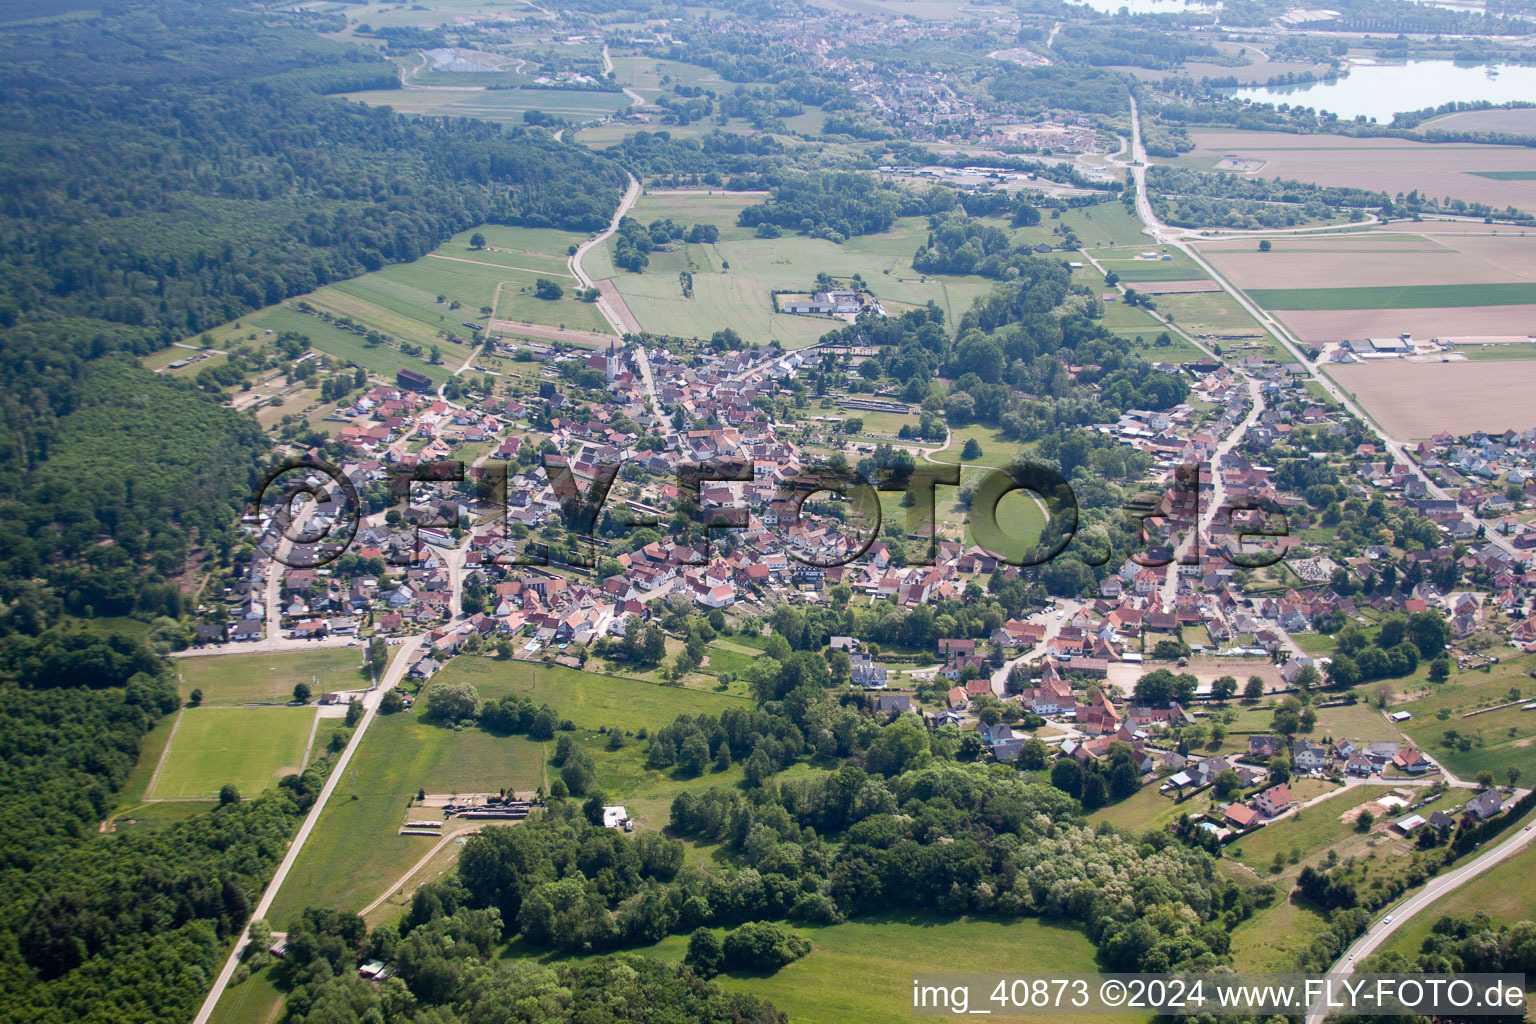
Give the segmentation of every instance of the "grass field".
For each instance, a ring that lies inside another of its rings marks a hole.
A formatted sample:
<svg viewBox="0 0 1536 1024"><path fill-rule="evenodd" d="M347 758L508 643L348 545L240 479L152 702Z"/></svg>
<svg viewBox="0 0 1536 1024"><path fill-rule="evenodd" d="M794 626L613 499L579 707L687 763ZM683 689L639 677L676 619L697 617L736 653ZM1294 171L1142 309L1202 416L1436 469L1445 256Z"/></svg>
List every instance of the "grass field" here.
<svg viewBox="0 0 1536 1024"><path fill-rule="evenodd" d="M281 708L196 708L182 711L159 772L147 796L152 799L215 798L223 785L233 783L245 797L254 796L286 775L300 771L317 713L312 709Z"/></svg>
<svg viewBox="0 0 1536 1024"><path fill-rule="evenodd" d="M548 703L562 719L570 719L579 728L594 729L622 723L627 728L656 727L672 723L680 714L718 713L730 706L749 706L740 698L559 667L478 657L459 657L450 662L438 678L473 683L483 698L494 699L509 695L524 696L538 704Z"/></svg>
<svg viewBox="0 0 1536 1024"><path fill-rule="evenodd" d="M233 985L222 994L210 1018L210 1024L275 1024L281 1014L285 995L274 983L271 976L272 968L268 967L256 972L238 985Z"/></svg>
<svg viewBox="0 0 1536 1024"><path fill-rule="evenodd" d="M1314 937L1328 925L1326 919L1311 907L1292 903L1282 891L1269 907L1262 909L1236 927L1231 934L1231 950L1234 968L1239 971L1280 972L1294 969L1296 955L1308 946Z"/></svg>
<svg viewBox="0 0 1536 1024"><path fill-rule="evenodd" d="M544 746L523 737L498 737L473 727L458 731L423 722L412 713L377 717L370 727L351 764L274 903L270 916L275 928L283 929L302 908L313 905L360 910L378 896L431 847L432 840L397 835L410 799L420 790L443 793L538 789L543 781Z"/></svg>
<svg viewBox="0 0 1536 1024"><path fill-rule="evenodd" d="M1096 973L1093 946L1078 929L1039 920L944 919L930 914L884 916L819 927L795 928L813 943L812 953L770 975L721 975L717 980L728 989L763 997L787 1014L792 1024L895 1024L912 1019L912 975L921 973L1053 971L1065 975ZM643 952L661 959L681 961L688 937L676 934ZM1105 1020L1143 1020L1129 1015ZM960 1020L942 1015L926 1019ZM985 1008L971 1004L972 1012Z"/></svg>
<svg viewBox="0 0 1536 1024"><path fill-rule="evenodd" d="M1091 255L1108 271L1116 273L1126 283L1196 280L1207 276L1194 261L1181 252L1153 246L1089 250ZM1171 259L1140 259L1137 254L1143 251L1165 252Z"/></svg>
<svg viewBox="0 0 1536 1024"><path fill-rule="evenodd" d="M433 116L468 117L500 123L522 124L525 111L538 110L577 122L603 119L631 103L623 93L614 93L551 89L506 89L502 90L456 91L412 91L378 90L342 94L342 98L378 107L389 107L399 113Z"/></svg>
<svg viewBox="0 0 1536 1024"><path fill-rule="evenodd" d="M1391 287L1309 288L1293 289L1256 289L1249 292L1250 298L1261 306L1277 310L1327 311L1351 310L1479 307L1536 303L1536 283L1520 282L1505 282L1459 285L1426 285Z"/></svg>
<svg viewBox="0 0 1536 1024"><path fill-rule="evenodd" d="M1158 295L1155 300L1156 308L1193 335L1213 334L1251 336L1257 341L1269 342L1270 334L1225 291ZM1227 343L1223 343L1224 350L1230 347Z"/></svg>
<svg viewBox="0 0 1536 1024"><path fill-rule="evenodd" d="M254 702L286 703L292 700L293 687L300 682L309 684L315 697L325 692L366 687L367 679L361 673L361 648L328 648L297 653L235 654L180 659L176 663L180 677L179 690L184 701L195 687L203 691L203 705L231 705Z"/></svg>
<svg viewBox="0 0 1536 1024"><path fill-rule="evenodd" d="M1515 343L1459 346L1457 350L1467 359L1473 361L1492 361L1536 358L1536 343Z"/></svg>
<svg viewBox="0 0 1536 1024"><path fill-rule="evenodd" d="M666 251L653 251L644 274L617 271L611 262L613 243L587 256L586 269L596 278L612 278L642 328L683 337L706 337L723 327L733 327L748 341L765 343L776 338L790 348L803 347L846 324L833 318L775 313L771 291L806 289L823 270L843 277L859 273L891 314L934 300L944 311L950 325L995 284L985 278L924 275L912 270L910 259L927 234L926 221L906 217L884 234L853 237L840 246L825 240L787 235L773 240L758 239L735 223L738 212L762 197L724 194L699 196L643 196L630 216L643 223L668 216L683 224L706 223L720 227L720 241L707 245L679 244ZM693 298L684 298L678 275L685 270L693 274Z"/></svg>
<svg viewBox="0 0 1536 1024"><path fill-rule="evenodd" d="M1475 171L1467 172L1475 176L1497 181L1529 181L1536 180L1536 170L1500 170L1496 171Z"/></svg>
<svg viewBox="0 0 1536 1024"><path fill-rule="evenodd" d="M306 906L319 905L358 910L380 895L430 848L430 841L397 835L408 802L418 792L464 792L547 789L546 759L554 747L519 736L499 737L473 727L455 731L423 721L412 713L376 718L357 753L348 777L324 812L289 881L280 892L271 914L277 928ZM516 693L553 706L561 718L576 723L575 737L594 757L599 787L615 801L624 803L644 828L664 827L672 800L680 791L735 784L741 779L741 766L688 779L645 768L645 742L631 737L620 750L610 752L596 728L621 724L627 729L667 725L681 713L718 712L725 706L748 706L741 697L575 671L463 656L450 663L437 678L471 682L486 700ZM349 799L354 784L358 798Z"/></svg>
<svg viewBox="0 0 1536 1024"><path fill-rule="evenodd" d="M1264 872L1277 853L1286 854L1293 848L1299 849L1306 858L1322 855L1329 846L1353 834L1354 825L1338 820L1341 814L1386 792L1387 787L1373 786L1361 786L1307 809L1291 817L1259 829L1233 843L1231 848L1240 852L1242 861L1257 872Z"/></svg>

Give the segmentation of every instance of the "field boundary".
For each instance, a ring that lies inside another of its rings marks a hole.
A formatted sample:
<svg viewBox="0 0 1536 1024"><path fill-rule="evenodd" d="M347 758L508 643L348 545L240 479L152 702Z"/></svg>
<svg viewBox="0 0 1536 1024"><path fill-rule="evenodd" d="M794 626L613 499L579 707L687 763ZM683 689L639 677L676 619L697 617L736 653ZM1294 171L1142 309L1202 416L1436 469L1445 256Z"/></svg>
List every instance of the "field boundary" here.
<svg viewBox="0 0 1536 1024"><path fill-rule="evenodd" d="M178 709L175 722L163 748L155 770L145 788L144 802L160 802L156 799L149 795L154 792L162 770L170 753L172 746L186 709L184 706Z"/></svg>

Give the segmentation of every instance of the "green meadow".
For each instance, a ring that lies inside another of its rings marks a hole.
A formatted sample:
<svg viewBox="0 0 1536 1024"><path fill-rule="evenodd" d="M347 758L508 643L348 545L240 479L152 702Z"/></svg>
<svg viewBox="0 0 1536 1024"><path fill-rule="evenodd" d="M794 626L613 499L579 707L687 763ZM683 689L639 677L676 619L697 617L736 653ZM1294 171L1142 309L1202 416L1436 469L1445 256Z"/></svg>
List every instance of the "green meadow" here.
<svg viewBox="0 0 1536 1024"><path fill-rule="evenodd" d="M776 338L789 348L804 347L846 324L836 318L775 313L772 291L807 290L822 271L844 279L858 273L891 315L933 301L943 309L950 327L980 296L990 291L995 283L976 276L922 275L911 268L911 258L926 237L926 222L920 218L904 218L884 234L853 237L843 244L788 234L776 239L760 239L735 223L738 212L762 197L721 194L712 197L702 194L695 196L644 196L629 215L644 224L667 216L683 224L712 223L721 229L720 241L712 244L678 244L650 253L650 264L641 275L619 270L612 265L613 242L589 256L585 267L595 278L611 278L644 329L686 337L705 337L727 326L735 329L748 341L765 343ZM693 298L684 297L679 277L685 270L693 275Z"/></svg>
<svg viewBox="0 0 1536 1024"><path fill-rule="evenodd" d="M292 700L294 686L299 683L309 684L314 696L337 690L353 690L366 687L369 680L361 673L362 649L341 647L291 653L251 654L232 654L178 659L175 663L179 677L178 689L183 699L188 699L192 689L201 689L203 706L230 705L249 703L286 703Z"/></svg>

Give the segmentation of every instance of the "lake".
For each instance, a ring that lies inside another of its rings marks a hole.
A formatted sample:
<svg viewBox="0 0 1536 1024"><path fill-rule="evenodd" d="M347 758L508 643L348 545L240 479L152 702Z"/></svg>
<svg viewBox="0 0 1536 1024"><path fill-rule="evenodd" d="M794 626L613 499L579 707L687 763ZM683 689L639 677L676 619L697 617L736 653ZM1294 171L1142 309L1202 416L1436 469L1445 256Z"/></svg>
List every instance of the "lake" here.
<svg viewBox="0 0 1536 1024"><path fill-rule="evenodd" d="M1491 66L1498 77L1488 77L1489 65L1441 61L1412 61L1402 64L1355 65L1347 76L1332 82L1272 87L1245 87L1225 91L1236 98L1269 103L1286 103L1328 111L1350 120L1362 115L1381 123L1388 123L1396 113L1438 106L1451 102L1530 100L1536 97L1536 67L1504 64Z"/></svg>

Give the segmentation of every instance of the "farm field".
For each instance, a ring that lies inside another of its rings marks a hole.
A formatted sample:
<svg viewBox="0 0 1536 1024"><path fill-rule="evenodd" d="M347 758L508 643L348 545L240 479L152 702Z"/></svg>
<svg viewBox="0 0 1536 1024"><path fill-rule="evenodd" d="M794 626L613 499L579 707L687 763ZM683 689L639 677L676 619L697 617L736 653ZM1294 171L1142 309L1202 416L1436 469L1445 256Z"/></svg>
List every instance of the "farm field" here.
<svg viewBox="0 0 1536 1024"><path fill-rule="evenodd" d="M1510 428L1522 431L1536 425L1536 413L1528 399L1536 383L1536 365L1529 361L1424 363L1391 360L1329 367L1327 372L1348 392L1354 396L1391 437L1404 440L1426 438L1443 429L1459 435L1479 430L1501 431ZM1441 400L1450 393L1461 399L1453 404Z"/></svg>
<svg viewBox="0 0 1536 1024"><path fill-rule="evenodd" d="M735 223L741 208L761 200L756 195L643 196L630 215L643 224L668 216L682 224L711 223L722 229L720 240L712 244L679 244L667 251L652 251L648 268L641 275L615 269L611 261L614 242L587 257L586 269L595 279L611 278L643 329L686 337L703 337L730 326L750 342L765 343L776 338L789 348L802 348L846 324L834 318L775 313L771 291L809 288L818 273L832 269L840 276L860 275L892 314L933 300L943 309L951 326L994 283L983 278L922 275L912 269L910 260L928 230L922 218L905 218L885 234L853 237L840 246L825 240L791 236L760 240ZM693 298L684 298L678 276L683 270L693 274Z"/></svg>
<svg viewBox="0 0 1536 1024"><path fill-rule="evenodd" d="M883 916L818 927L792 926L812 942L812 953L768 976L723 974L717 980L728 989L767 998L795 1024L841 1024L850 1020L866 1024L894 1024L911 1018L911 975L918 973L1023 971L1047 965L1062 975L1096 974L1093 946L1079 930L1041 920L944 919L924 914ZM641 952L662 959L680 962L686 949L687 935L673 935ZM1101 1018L1107 1021L1128 1021L1144 1019L1130 1015ZM928 1018L936 1021L963 1019L941 1015ZM1021 1016L1009 1018L1023 1021L1037 1018Z"/></svg>
<svg viewBox="0 0 1536 1024"><path fill-rule="evenodd" d="M1398 139L1235 131L1198 131L1190 133L1196 148L1169 163L1209 171L1227 154L1266 161L1256 173L1266 178L1296 179L1326 186L1354 187L1380 191L1390 195L1414 191L1487 203L1496 207L1529 207L1534 194L1530 182L1495 180L1475 174L1479 171L1521 171L1536 168L1536 155L1521 147L1466 144L1437 144Z"/></svg>
<svg viewBox="0 0 1536 1024"><path fill-rule="evenodd" d="M1536 282L1507 282L1500 283L1427 285L1382 287L1278 288L1249 290L1249 296L1259 305L1272 310L1299 310L1318 311L1444 308L1531 304L1536 302Z"/></svg>
<svg viewBox="0 0 1536 1024"><path fill-rule="evenodd" d="M413 368L440 384L469 351L445 336L467 337L462 321L484 322L482 308L494 306L496 316L535 325L611 334L595 305L578 300L565 265L567 250L589 236L578 232L485 225L455 236L432 253L410 264L396 264L253 313L210 332L217 348L262 339L265 331L303 333L315 349L361 367L378 376L390 377L401 367ZM428 350L435 344L442 350L443 363L434 365L422 356L408 355L392 345L369 345L364 338L298 310L300 301ZM566 296L558 300L540 300L533 295L534 283L543 276L566 288ZM486 237L487 249L474 250L467 241L476 230ZM209 361L187 369L193 374Z"/></svg>
<svg viewBox="0 0 1536 1024"><path fill-rule="evenodd" d="M1536 280L1536 240L1507 233L1476 235L1463 233L1431 235L1428 230L1422 234L1379 232L1329 238L1274 238L1272 251L1260 254L1251 244L1238 248L1226 241L1200 245L1201 253L1235 285L1244 289L1288 288L1293 289L1383 288L1409 286L1463 286Z"/></svg>
<svg viewBox="0 0 1536 1024"><path fill-rule="evenodd" d="M1515 108L1466 111L1444 115L1422 122L1418 128L1423 132L1446 131L1472 131L1495 132L1524 135L1536 134L1536 108Z"/></svg>
<svg viewBox="0 0 1536 1024"><path fill-rule="evenodd" d="M179 659L176 663L180 678L179 689L184 700L193 689L202 689L204 706L231 705L255 702L284 703L291 701L294 686L300 682L309 684L315 697L325 692L366 688L368 682L361 670L361 649L343 648L320 649L298 653L236 654Z"/></svg>
<svg viewBox="0 0 1536 1024"><path fill-rule="evenodd" d="M522 124L524 112L538 110L577 122L603 119L628 106L631 101L621 92L612 93L553 89L505 89L469 91L416 91L376 90L341 94L341 98L377 107L389 107L402 114L474 118L499 123Z"/></svg>
<svg viewBox="0 0 1536 1024"><path fill-rule="evenodd" d="M234 784L246 798L258 794L286 775L300 772L318 713L312 708L184 708L169 740L168 748L146 796L152 800L214 799L224 784Z"/></svg>
<svg viewBox="0 0 1536 1024"><path fill-rule="evenodd" d="M1536 320L1536 303L1481 308L1467 307L1329 311L1290 311L1278 315L1299 338L1311 342L1326 342L1355 338L1390 337L1405 333L1421 338L1525 335Z"/></svg>

